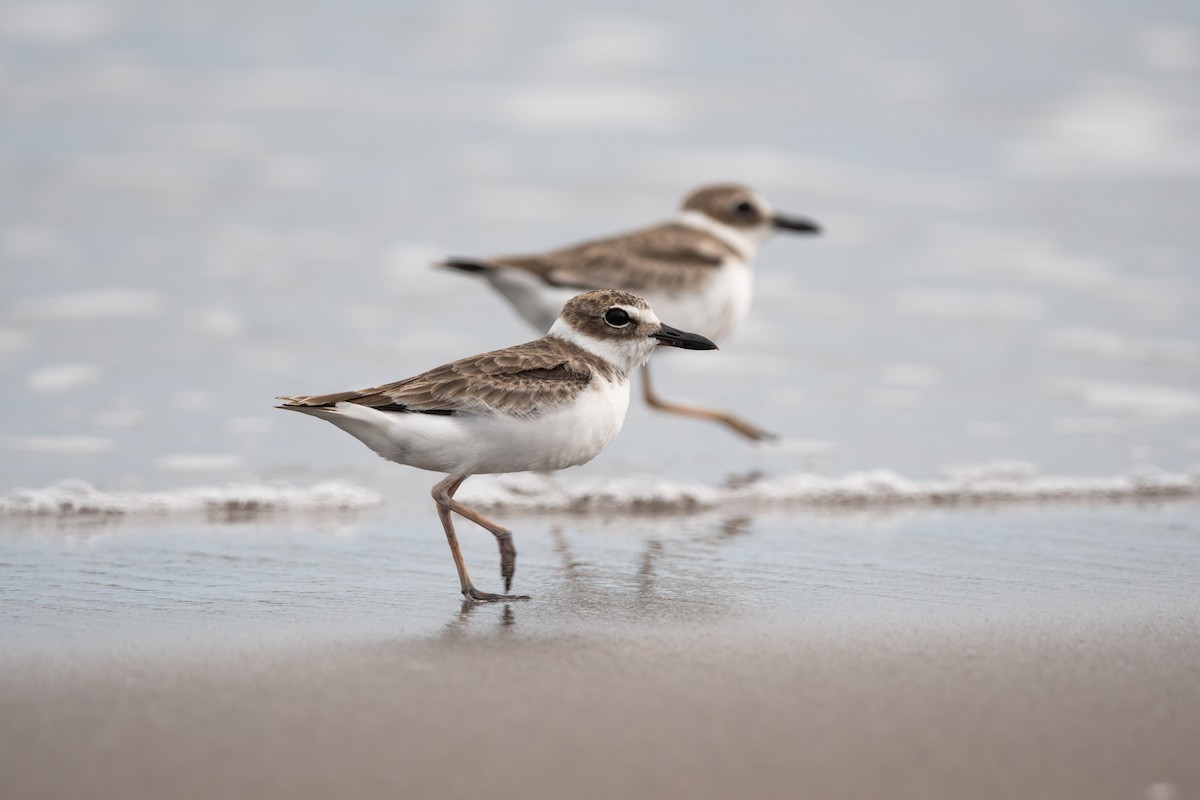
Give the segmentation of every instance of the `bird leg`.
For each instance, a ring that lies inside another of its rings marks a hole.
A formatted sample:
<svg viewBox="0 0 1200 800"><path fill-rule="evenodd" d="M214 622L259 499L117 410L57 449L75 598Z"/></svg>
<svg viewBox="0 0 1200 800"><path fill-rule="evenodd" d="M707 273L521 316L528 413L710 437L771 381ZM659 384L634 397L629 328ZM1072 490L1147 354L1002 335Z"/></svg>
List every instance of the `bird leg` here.
<svg viewBox="0 0 1200 800"><path fill-rule="evenodd" d="M457 485L449 493L447 505L455 512L489 531L496 537L499 548L501 561L501 575L504 580L506 592L510 590L515 570L515 562L517 553L512 533L508 530L487 519L477 512L452 498Z"/></svg>
<svg viewBox="0 0 1200 800"><path fill-rule="evenodd" d="M654 391L649 372L649 364L642 368L642 378L645 402L652 408L671 413L719 422L745 438L756 441L774 439L778 437L738 417L731 413L663 401Z"/></svg>
<svg viewBox="0 0 1200 800"><path fill-rule="evenodd" d="M522 599L530 599L525 595L493 594L476 590L470 578L455 534L451 513L455 512L490 531L497 539L500 548L501 570L506 592L510 589L515 567L516 551L511 532L497 525L463 504L453 499L453 495L468 476L464 475L451 475L434 486L432 494L458 571L462 594L470 600L490 601Z"/></svg>

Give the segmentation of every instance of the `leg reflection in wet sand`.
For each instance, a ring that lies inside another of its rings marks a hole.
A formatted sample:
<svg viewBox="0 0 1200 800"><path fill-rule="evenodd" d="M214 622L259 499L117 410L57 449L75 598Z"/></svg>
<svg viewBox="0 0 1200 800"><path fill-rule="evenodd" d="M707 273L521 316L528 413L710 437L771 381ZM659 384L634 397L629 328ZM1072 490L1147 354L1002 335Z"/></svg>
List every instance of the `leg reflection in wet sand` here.
<svg viewBox="0 0 1200 800"><path fill-rule="evenodd" d="M701 594L712 595L711 576L720 572L722 551L728 544L753 533L753 517L741 515L699 523L675 520L691 529L686 535L663 538L661 525L651 525L632 542L637 548L634 564L606 563L600 569L593 560L579 554L564 526L556 524L549 528L552 549L558 562L557 589L543 598L544 603L574 609L579 614L630 614L636 617L653 616L694 595L693 589L702 589ZM512 604L492 606L466 601L446 624L443 637L449 640L491 634L508 635L516 630L516 614Z"/></svg>
<svg viewBox="0 0 1200 800"><path fill-rule="evenodd" d="M582 575L584 563L576 560L560 525L555 525L550 531L555 552L559 556L565 576L570 583L578 582Z"/></svg>
<svg viewBox="0 0 1200 800"><path fill-rule="evenodd" d="M651 539L646 544L646 548L642 555L637 573L638 594L643 598L654 593L656 574L656 564L663 551L662 541L655 539Z"/></svg>
<svg viewBox="0 0 1200 800"><path fill-rule="evenodd" d="M493 606L487 606L468 600L464 600L457 614L446 625L443 637L447 639L457 639L465 637L470 631L471 619L475 614L483 614L489 616L498 610ZM507 634L515 630L516 622L516 616L511 604L505 603L499 610L498 628L501 634Z"/></svg>
<svg viewBox="0 0 1200 800"><path fill-rule="evenodd" d="M745 514L720 520L716 525L707 524L697 530L697 535L665 541L650 534L645 538L634 575L638 596L642 601L659 590L663 563L674 564L681 561L717 566L722 546L753 532L753 518ZM555 550L561 563L567 591L576 596L595 596L597 576L590 563L576 557L562 528L556 525L551 531ZM667 567L667 575L673 571L673 567Z"/></svg>
<svg viewBox="0 0 1200 800"><path fill-rule="evenodd" d="M738 516L727 519L721 524L718 535L721 540L732 539L750 533L751 529L752 517L748 516Z"/></svg>

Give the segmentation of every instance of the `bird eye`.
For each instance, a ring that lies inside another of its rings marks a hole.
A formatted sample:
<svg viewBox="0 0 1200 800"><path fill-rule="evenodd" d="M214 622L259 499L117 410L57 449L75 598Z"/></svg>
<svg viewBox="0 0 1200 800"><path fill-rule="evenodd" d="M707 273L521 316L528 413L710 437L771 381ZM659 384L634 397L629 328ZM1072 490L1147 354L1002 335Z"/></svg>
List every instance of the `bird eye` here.
<svg viewBox="0 0 1200 800"><path fill-rule="evenodd" d="M604 315L605 322L611 326L616 327L623 327L629 324L631 319L629 313L622 308L616 307L608 310Z"/></svg>
<svg viewBox="0 0 1200 800"><path fill-rule="evenodd" d="M737 213L744 216L750 216L756 213L756 207L749 201L741 201L734 208Z"/></svg>

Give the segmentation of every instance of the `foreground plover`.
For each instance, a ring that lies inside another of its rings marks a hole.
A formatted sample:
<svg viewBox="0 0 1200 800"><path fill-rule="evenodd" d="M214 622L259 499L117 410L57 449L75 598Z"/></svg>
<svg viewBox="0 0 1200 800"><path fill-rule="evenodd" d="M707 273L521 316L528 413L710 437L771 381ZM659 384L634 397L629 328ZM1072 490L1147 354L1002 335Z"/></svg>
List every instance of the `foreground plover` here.
<svg viewBox="0 0 1200 800"><path fill-rule="evenodd" d="M465 479L473 474L556 470L588 462L615 438L623 423L629 400L628 372L646 363L658 345L706 351L717 347L708 338L664 325L643 299L628 292L605 290L581 294L567 302L545 336L535 341L455 361L411 378L373 388L325 395L281 397L281 408L319 416L354 436L387 460L449 475L432 492L460 579L462 593L471 600L526 599L522 597L481 592L472 584L450 519L452 511L490 531L498 540L505 591L511 590L516 554L511 533L453 498Z"/></svg>
<svg viewBox="0 0 1200 800"><path fill-rule="evenodd" d="M741 185L723 184L702 187L689 194L676 217L653 226L544 253L483 258L448 258L440 265L483 275L533 326L545 331L568 299L582 290L605 288L624 290L642 295L664 317L719 342L743 321L751 301L753 285L751 266L759 245L777 230L814 234L821 230L816 222L781 214L756 192ZM731 413L666 402L654 392L647 367L643 372L644 398L651 408L720 422L752 441L770 437L769 433Z"/></svg>

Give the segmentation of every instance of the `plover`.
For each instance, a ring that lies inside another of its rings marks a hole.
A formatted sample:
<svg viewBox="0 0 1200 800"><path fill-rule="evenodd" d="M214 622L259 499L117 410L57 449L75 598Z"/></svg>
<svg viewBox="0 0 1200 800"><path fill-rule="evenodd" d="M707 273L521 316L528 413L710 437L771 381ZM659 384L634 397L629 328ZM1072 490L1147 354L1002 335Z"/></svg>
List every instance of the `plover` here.
<svg viewBox="0 0 1200 800"><path fill-rule="evenodd" d="M518 313L540 330L545 330L568 299L582 290L606 288L625 290L642 296L664 317L719 342L742 322L751 304L753 281L751 266L759 246L776 230L815 234L821 231L817 222L778 213L761 195L746 186L724 184L701 187L686 197L677 216L653 226L544 253L476 259L453 257L440 262L441 266L483 275L515 308ZM730 413L663 401L654 390L647 367L643 372L644 400L655 409L720 422L752 441L771 437L766 431Z"/></svg>
<svg viewBox="0 0 1200 800"><path fill-rule="evenodd" d="M543 339L459 360L404 380L372 388L324 395L280 397L284 408L323 418L356 437L384 459L448 475L431 491L460 577L461 591L470 600L526 599L478 591L471 581L454 530L451 511L490 531L498 541L505 593L511 590L516 554L511 532L454 499L455 492L471 474L556 470L589 462L614 439L621 427L628 407L630 371L646 363L657 346L700 350L717 348L708 338L664 325L644 299L624 291L604 290L580 294L567 302Z"/></svg>

